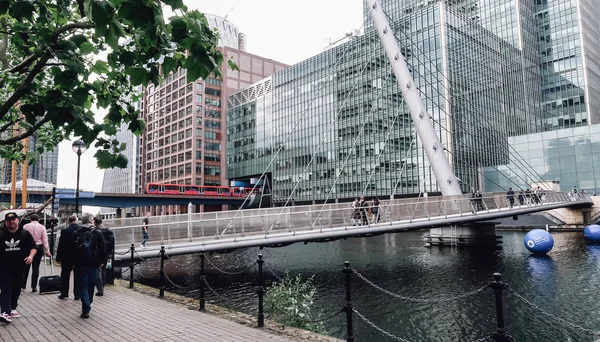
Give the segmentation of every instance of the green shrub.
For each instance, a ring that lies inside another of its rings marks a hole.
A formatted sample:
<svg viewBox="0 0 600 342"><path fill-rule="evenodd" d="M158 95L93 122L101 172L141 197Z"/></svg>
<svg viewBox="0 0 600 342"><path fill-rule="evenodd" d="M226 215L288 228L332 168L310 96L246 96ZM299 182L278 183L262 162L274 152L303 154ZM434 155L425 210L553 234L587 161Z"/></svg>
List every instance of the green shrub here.
<svg viewBox="0 0 600 342"><path fill-rule="evenodd" d="M313 277L303 280L300 274L294 277L286 274L284 278L279 282L274 283L271 287L267 289L265 300L265 311L269 316L270 319L286 325L312 331L321 334L328 335L323 322L313 323L319 319L319 314L313 312L313 298L316 292L316 288L313 283Z"/></svg>

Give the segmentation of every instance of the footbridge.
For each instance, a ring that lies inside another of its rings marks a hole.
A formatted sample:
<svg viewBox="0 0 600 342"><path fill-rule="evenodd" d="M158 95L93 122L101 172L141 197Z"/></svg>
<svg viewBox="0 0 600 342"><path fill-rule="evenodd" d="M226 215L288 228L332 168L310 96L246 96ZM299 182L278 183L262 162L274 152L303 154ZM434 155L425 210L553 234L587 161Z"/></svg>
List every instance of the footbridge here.
<svg viewBox="0 0 600 342"><path fill-rule="evenodd" d="M136 247L134 258L139 259L157 257L160 247L164 245L169 256L203 252L222 252L249 247L278 247L300 242L322 242L351 237L360 237L441 227L484 221L559 208L589 207L593 205L591 197L586 194L575 196L565 192L548 192L543 202L528 201L510 206L505 193L494 193L474 200L470 195L426 197L382 201L378 221L375 215L367 214L367 224L353 220L353 210L349 203L252 209L155 217L148 227L150 239L146 248L140 248L141 232L141 218L129 218L103 221L115 233L116 245L115 262L131 260L131 255L127 252L133 243ZM467 233L477 234L477 229L469 229ZM460 238L468 238L463 231Z"/></svg>

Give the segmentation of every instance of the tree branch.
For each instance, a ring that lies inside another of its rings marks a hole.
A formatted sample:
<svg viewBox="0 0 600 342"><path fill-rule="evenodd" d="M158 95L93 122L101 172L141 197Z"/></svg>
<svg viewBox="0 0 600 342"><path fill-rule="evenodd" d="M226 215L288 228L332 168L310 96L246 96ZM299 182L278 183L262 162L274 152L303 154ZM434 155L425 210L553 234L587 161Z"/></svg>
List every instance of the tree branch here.
<svg viewBox="0 0 600 342"><path fill-rule="evenodd" d="M14 136L5 140L0 140L0 145L8 145L24 139L30 136L36 131L44 124L50 121L51 117L47 115L47 116L20 135Z"/></svg>
<svg viewBox="0 0 600 342"><path fill-rule="evenodd" d="M29 88L33 80L42 70L46 66L46 62L52 57L48 55L43 55L40 59L32 69L27 77L23 82L19 88L0 106L0 119L4 118L6 114L21 98L25 94Z"/></svg>
<svg viewBox="0 0 600 342"><path fill-rule="evenodd" d="M37 59L42 55L42 51L38 50L33 54L28 57L20 63L6 72L11 73L13 73L21 71L22 69L26 69L28 67Z"/></svg>

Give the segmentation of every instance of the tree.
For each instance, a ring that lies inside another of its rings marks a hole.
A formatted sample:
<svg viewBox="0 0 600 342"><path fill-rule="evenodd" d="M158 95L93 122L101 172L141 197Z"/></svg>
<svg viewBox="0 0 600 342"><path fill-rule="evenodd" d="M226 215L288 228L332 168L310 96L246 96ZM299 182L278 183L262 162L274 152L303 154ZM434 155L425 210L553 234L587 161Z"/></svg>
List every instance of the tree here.
<svg viewBox="0 0 600 342"><path fill-rule="evenodd" d="M188 11L182 0L0 0L0 157L20 161L27 156L21 152L23 140L33 135L36 140L36 151L27 157L34 158L36 154L53 148L64 139L79 137L88 145L94 144L98 149L96 156L100 168L127 166L127 160L121 153L126 147L111 137L122 123L127 123L130 130L137 134L143 132L145 125L133 103L139 99L134 87L151 83L158 85L163 77L180 68L187 69L187 81L192 82L212 74L220 76L219 68L224 58L218 47L218 34L210 29L204 15L197 11ZM109 111L102 123L95 123L92 105ZM167 24L163 15L165 6L169 6L175 14ZM231 68L236 66L229 60Z"/></svg>

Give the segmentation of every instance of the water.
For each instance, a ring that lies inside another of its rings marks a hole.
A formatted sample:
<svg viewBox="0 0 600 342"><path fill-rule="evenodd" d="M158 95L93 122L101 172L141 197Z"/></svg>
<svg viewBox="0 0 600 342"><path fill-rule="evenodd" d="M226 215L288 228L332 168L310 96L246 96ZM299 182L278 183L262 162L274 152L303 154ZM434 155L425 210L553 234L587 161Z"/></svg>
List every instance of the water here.
<svg viewBox="0 0 600 342"><path fill-rule="evenodd" d="M554 233L555 245L548 257L533 257L523 246L524 232L499 232L504 238L503 249L498 251L484 251L472 249L423 248L422 232L408 232L322 243L296 244L281 248L271 248L260 251L256 248L208 256L213 263L227 271L243 270L253 262L259 252L263 253L265 262L273 273L266 272L267 284L275 280L274 274L282 276L286 271L293 275L313 276L318 289L315 300L316 309L325 317L340 310L346 301L342 270L344 261L350 261L352 267L382 288L407 297L434 299L450 298L479 288L491 281L493 272L502 272L502 279L516 292L549 313L594 331L600 331L600 305L597 294L600 284L600 246L586 244L581 233ZM436 304L410 302L390 297L354 276L352 280L352 297L355 308L376 325L389 332L408 341L474 341L496 330L496 322L493 290L488 289L467 298ZM599 341L600 337L563 324L516 299L514 295L504 291L504 301L506 330L518 341ZM207 268L207 280L219 296L210 294L209 301L249 313L256 313L257 300L255 293L256 269L233 276L224 275L213 268ZM186 264L197 263L199 256L181 256L167 262L167 272L174 283L192 291L171 286L168 290L194 297L198 296L198 265L192 270ZM355 334L357 341L392 341L355 317ZM345 338L345 315L338 315L325 325L333 337ZM158 278L138 280L149 285L158 286ZM156 263L142 270L145 275L151 275Z"/></svg>

